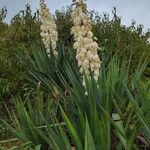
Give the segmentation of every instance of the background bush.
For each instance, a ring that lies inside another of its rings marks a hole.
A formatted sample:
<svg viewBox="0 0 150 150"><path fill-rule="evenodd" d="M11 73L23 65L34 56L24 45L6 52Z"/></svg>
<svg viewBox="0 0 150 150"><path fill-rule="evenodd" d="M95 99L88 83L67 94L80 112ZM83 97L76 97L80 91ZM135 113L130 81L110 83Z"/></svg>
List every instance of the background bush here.
<svg viewBox="0 0 150 150"><path fill-rule="evenodd" d="M19 63L16 54L17 52L24 51L30 53L31 46L36 45L41 45L40 30L39 12L32 13L30 6L26 4L25 10L21 11L14 16L9 24L5 23L4 20L7 15L7 8L2 8L0 12L0 80L0 101L9 101L11 95L16 95L18 91L22 89L26 75L25 71ZM140 56L146 57L146 56L150 55L150 46L147 40L149 37L149 31L143 36L143 28L142 24L136 27L136 25L133 21L131 26L127 27L121 24L121 18L117 15L115 7L112 12L113 16L111 19L108 14L103 14L101 15L93 11L90 12L90 15L93 21L93 31L95 35L98 39L99 46L101 47L101 52L99 52L100 56L109 54L110 57L116 54L121 58L126 57L127 62L128 60L132 53L132 60L131 71L135 68L137 63L139 62ZM59 36L59 40L64 42L66 46L68 45L72 45L73 38L70 35L70 29L72 25L71 20L71 8L67 6L66 10L64 7L62 10L56 10L55 15L56 22L58 27ZM149 69L147 68L146 76L149 76Z"/></svg>
<svg viewBox="0 0 150 150"><path fill-rule="evenodd" d="M26 4L25 10L21 11L14 16L9 24L4 22L4 20L7 15L7 8L2 8L0 12L0 101L9 101L11 95L15 95L22 89L26 75L25 71L19 63L16 54L17 52L24 51L30 53L31 46L36 45L41 45L40 30L39 12L32 13L30 6ZM127 62L131 54L132 54L131 74L137 63L138 63L141 56L146 57L150 55L150 46L147 40L149 37L149 32L146 32L143 36L143 26L141 25L136 26L135 22L132 22L131 26L127 27L121 24L121 18L117 15L115 7L112 12L113 16L112 18L107 14L103 14L101 15L93 11L90 12L90 15L93 21L93 31L95 35L98 39L98 43L101 48L101 52L99 52L100 56L103 55L110 55L110 57L116 54L121 58L126 57ZM64 42L66 46L71 44L72 46L73 38L70 34L70 29L72 25L71 20L71 8L67 6L66 10L64 7L62 10L56 10L55 15L56 22L58 27L59 36L59 40ZM148 67L144 75L149 76L150 70Z"/></svg>

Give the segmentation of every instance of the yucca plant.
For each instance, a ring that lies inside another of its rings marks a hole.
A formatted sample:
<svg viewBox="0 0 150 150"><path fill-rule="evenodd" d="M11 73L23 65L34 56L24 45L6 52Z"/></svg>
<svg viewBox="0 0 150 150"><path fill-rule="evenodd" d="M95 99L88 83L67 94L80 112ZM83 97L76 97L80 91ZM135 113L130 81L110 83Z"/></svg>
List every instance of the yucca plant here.
<svg viewBox="0 0 150 150"><path fill-rule="evenodd" d="M73 147L80 150L89 148L90 149L109 149L113 148L118 149L138 149L137 138L140 132L144 134L143 130L149 130L147 122L143 121L140 116L148 117L139 112L142 110L137 108L141 107L141 102L142 94L140 97L139 93L140 87L135 80L140 80L143 71L146 66L146 61L140 64L135 73L131 77L129 72L130 62L128 63L118 61L117 58L112 59L110 63L105 64L105 59L103 62L98 83L97 85L94 78L89 79L86 75L86 91L82 84L82 80L79 74L75 59L69 51L66 55L63 48L59 47L59 51L58 61L54 58L48 58L45 51L38 49L34 49L32 57L28 58L21 57L24 55L19 55L23 64L25 65L27 69L35 79L34 82L36 83L40 81L44 92L48 93L48 88L53 93L57 91L58 95L56 95L55 99L59 104L59 115L54 115L53 119L49 120L47 116L43 115L41 109L42 104L36 109L38 113L35 113L30 101L27 109L26 110L20 99L15 102L17 109L17 114L21 119L17 121L20 127L22 119L25 122L23 128L29 128L28 132L20 131L14 129L10 127L17 135L20 139L32 141L34 145L41 144L42 146L47 145L46 148L50 147L53 149L70 149ZM144 92L147 93L149 86L144 85L148 88L143 88ZM148 100L142 103L144 104L148 104ZM139 104L135 108L135 101ZM55 114L51 109L51 107L47 107ZM149 95L145 95L146 99ZM43 126L43 129L38 127ZM47 99L48 104L50 100ZM149 138L149 135L145 136ZM32 115L32 113L37 115Z"/></svg>

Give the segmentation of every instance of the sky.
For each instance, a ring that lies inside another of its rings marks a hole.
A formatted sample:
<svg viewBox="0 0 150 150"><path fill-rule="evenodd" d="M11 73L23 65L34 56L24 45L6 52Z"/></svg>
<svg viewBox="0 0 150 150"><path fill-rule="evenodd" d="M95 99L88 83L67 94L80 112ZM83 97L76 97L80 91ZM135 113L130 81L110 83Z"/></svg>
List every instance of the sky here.
<svg viewBox="0 0 150 150"><path fill-rule="evenodd" d="M117 13L122 19L122 24L127 25L127 26L131 24L132 20L135 20L137 24L142 24L144 25L144 29L145 31L150 28L150 0L87 0L89 10L95 10L101 13L105 12L111 14L113 7L116 7L117 9ZM16 13L25 8L25 6L28 2L30 4L33 11L34 11L39 8L39 0L0 0L0 8L3 8L1 7L6 6L8 11L6 22L9 22L10 20ZM72 4L72 0L46 0L46 2L50 10L54 13L56 9L61 9L64 5L64 7Z"/></svg>

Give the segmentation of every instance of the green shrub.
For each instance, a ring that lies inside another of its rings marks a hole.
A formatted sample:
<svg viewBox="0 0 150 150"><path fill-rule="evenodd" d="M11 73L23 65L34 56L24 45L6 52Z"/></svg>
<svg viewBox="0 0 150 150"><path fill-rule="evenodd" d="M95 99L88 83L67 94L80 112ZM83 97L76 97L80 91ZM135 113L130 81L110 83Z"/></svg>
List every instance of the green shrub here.
<svg viewBox="0 0 150 150"><path fill-rule="evenodd" d="M7 11L5 8L1 10L0 25L0 77L1 81L0 86L0 93L1 93L0 97L1 101L8 101L12 95L16 95L26 81L26 73L23 68L18 62L16 55L17 52L23 51L29 53L32 46L35 45L42 45L41 41L40 32L40 28L39 13L38 11L33 14L29 5L26 5L26 9L21 11L16 15L13 18L9 24L4 23L4 19L7 15ZM142 35L143 29L142 25L136 26L134 21L131 26L127 27L121 24L121 18L117 16L115 8L113 11L113 18L111 19L108 14L101 15L96 13L93 10L90 14L93 21L93 31L95 35L98 39L99 46L101 47L100 55L110 55L110 57L117 55L119 59L126 58L127 62L132 53L131 69L130 70L131 74L134 69L137 65L139 61L139 58L142 54L144 58L150 55L150 47L147 41L149 37L149 32L146 33L146 36ZM55 14L56 18L56 23L58 27L59 41L65 43L65 46L72 46L73 39L70 35L70 29L72 25L70 15L72 10L69 6L67 9L57 10ZM149 68L148 66L145 72L145 76L149 77Z"/></svg>

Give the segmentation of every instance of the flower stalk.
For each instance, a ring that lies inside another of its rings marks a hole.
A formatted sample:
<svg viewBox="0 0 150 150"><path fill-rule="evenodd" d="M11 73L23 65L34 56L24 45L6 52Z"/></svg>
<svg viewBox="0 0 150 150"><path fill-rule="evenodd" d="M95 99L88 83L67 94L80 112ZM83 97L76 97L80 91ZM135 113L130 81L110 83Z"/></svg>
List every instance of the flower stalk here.
<svg viewBox="0 0 150 150"><path fill-rule="evenodd" d="M58 38L57 27L54 19L52 14L49 11L45 2L45 0L40 0L40 16L41 24L42 22L40 29L41 27L41 34L40 34L42 38L42 40L44 44L49 57L50 57L50 50L51 48L55 57L59 56L58 55L58 52L56 50Z"/></svg>
<svg viewBox="0 0 150 150"><path fill-rule="evenodd" d="M75 39L74 47L77 51L76 58L78 62L78 65L80 69L80 73L82 74L85 73L88 77L90 74L90 72L92 72L96 81L98 81L99 74L99 70L101 65L101 62L97 53L97 51L99 48L99 47L96 41L97 40L94 36L92 32L92 25L90 17L88 15L87 6L85 1L83 0L78 0L78 1L74 3L75 7L71 15L74 26L71 29L71 34L74 35L74 41ZM83 76L83 86L85 86L85 80Z"/></svg>

